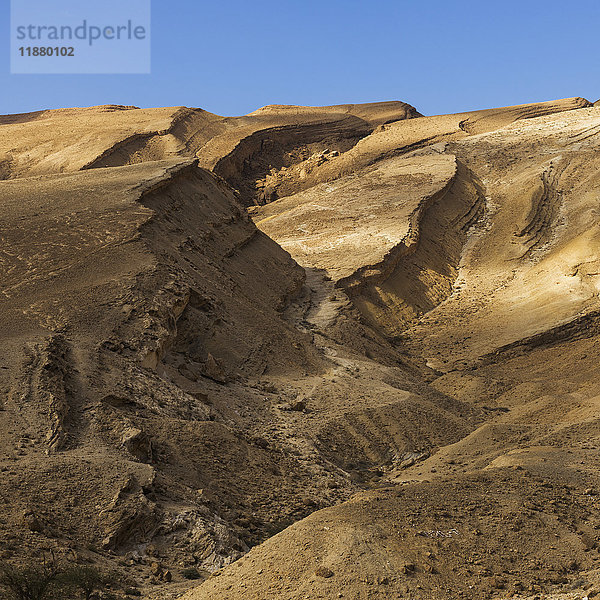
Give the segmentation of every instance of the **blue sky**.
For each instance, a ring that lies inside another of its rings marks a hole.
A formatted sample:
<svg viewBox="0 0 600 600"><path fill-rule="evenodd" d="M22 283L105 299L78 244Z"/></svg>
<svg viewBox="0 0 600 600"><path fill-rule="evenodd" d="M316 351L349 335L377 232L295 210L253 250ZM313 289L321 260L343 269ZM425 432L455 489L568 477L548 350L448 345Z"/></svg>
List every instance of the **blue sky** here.
<svg viewBox="0 0 600 600"><path fill-rule="evenodd" d="M596 0L561 1L409 0L226 0L205 2L201 0L152 0L152 74L144 75L11 75L9 58L10 0L0 0L0 29L4 42L0 51L0 114L70 106L84 106L113 103L146 107L187 105L226 115L244 114L269 103L318 105L394 100L408 101L424 114L438 114L580 95L594 101L600 97L600 53L597 34L600 29L600 3Z"/></svg>

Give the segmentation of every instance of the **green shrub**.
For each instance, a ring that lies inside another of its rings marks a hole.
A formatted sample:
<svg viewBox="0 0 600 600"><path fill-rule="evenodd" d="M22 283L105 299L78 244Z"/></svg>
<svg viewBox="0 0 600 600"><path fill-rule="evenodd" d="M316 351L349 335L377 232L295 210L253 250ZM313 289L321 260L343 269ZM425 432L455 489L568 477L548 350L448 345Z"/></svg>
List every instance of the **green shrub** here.
<svg viewBox="0 0 600 600"><path fill-rule="evenodd" d="M53 560L51 563L39 565L14 566L6 563L0 564L0 587L3 597L7 600L44 600L56 597L61 586L58 579L59 571Z"/></svg>
<svg viewBox="0 0 600 600"><path fill-rule="evenodd" d="M67 568L58 575L58 581L67 589L78 591L81 597L85 600L89 600L95 591L102 589L108 582L108 577L100 570L92 566L84 566L76 565Z"/></svg>
<svg viewBox="0 0 600 600"><path fill-rule="evenodd" d="M196 580L201 578L202 577L200 573L196 568L192 567L188 568L186 568L181 570L181 574L185 579L192 580Z"/></svg>
<svg viewBox="0 0 600 600"><path fill-rule="evenodd" d="M42 564L29 564L21 566L16 566L6 563L0 564L0 600L63 600L71 598L80 598L84 600L89 600L96 591L103 589L109 580L108 576L95 567L77 565L66 567L57 564L53 559Z"/></svg>

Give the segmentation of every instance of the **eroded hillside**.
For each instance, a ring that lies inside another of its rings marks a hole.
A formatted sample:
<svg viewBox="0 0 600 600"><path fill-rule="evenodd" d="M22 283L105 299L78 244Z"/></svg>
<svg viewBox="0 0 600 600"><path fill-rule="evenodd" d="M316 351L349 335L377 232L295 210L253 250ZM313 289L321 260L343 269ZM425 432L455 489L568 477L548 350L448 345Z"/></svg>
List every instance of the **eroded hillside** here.
<svg viewBox="0 0 600 600"><path fill-rule="evenodd" d="M148 598L173 597L207 579L187 596L191 599L436 598L531 596L582 589L597 581L599 531L597 325L599 304L597 144L600 110L579 97L567 100L428 118L402 102L317 108L270 106L243 117L220 117L198 109L141 109L111 106L0 117L0 166L3 363L0 367L0 442L0 558L17 563L47 551L121 573L115 591L136 587Z"/></svg>

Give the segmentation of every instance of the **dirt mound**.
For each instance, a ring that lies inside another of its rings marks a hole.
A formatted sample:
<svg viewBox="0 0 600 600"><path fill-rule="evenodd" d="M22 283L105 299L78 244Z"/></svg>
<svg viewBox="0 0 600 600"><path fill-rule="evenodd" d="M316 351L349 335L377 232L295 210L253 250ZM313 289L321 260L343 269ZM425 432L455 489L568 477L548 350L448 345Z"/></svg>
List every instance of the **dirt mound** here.
<svg viewBox="0 0 600 600"><path fill-rule="evenodd" d="M533 593L563 584L576 572L594 568L594 553L589 550L599 541L595 530L600 516L593 497L580 488L540 480L528 472L503 468L475 476L458 476L357 495L342 506L319 511L253 550L229 569L186 596L189 600L254 598L381 598L418 597L431 599L505 597L527 591Z"/></svg>

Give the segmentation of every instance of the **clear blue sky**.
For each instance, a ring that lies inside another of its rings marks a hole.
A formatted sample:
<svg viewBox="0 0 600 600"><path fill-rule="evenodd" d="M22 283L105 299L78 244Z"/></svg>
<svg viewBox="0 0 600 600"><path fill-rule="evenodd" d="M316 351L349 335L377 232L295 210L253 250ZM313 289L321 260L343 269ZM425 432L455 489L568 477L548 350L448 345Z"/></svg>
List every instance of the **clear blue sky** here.
<svg viewBox="0 0 600 600"><path fill-rule="evenodd" d="M425 114L438 114L581 95L593 101L600 97L600 2L596 0L561 1L515 0L301 0L152 0L152 73L148 75L9 75L9 0L0 0L0 25L4 41L0 55L0 115L49 108L106 104L130 104L144 107L182 105L199 107L224 115L244 114L269 103L318 105L393 100L407 101Z"/></svg>

